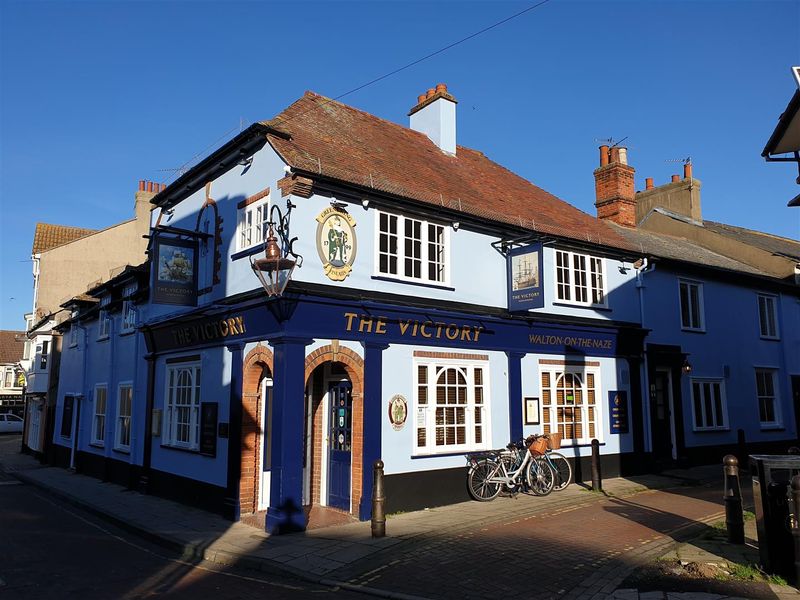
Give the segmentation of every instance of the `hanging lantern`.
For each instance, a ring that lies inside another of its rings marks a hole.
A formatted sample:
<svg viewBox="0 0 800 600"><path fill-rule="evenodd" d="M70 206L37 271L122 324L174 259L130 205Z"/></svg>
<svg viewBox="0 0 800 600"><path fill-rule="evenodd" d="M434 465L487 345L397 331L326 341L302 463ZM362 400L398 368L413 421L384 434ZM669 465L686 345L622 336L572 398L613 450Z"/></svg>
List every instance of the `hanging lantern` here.
<svg viewBox="0 0 800 600"><path fill-rule="evenodd" d="M290 279L297 261L284 256L275 234L272 221L270 222L267 238L265 242L265 257L253 260L251 257L251 267L258 278L268 297L281 297Z"/></svg>

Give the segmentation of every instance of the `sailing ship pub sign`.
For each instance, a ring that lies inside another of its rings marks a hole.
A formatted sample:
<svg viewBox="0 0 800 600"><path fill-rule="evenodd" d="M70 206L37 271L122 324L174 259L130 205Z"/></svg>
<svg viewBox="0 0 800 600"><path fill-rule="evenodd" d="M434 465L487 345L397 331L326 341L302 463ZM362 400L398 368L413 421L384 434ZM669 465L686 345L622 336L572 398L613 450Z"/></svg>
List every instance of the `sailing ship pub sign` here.
<svg viewBox="0 0 800 600"><path fill-rule="evenodd" d="M542 244L539 243L512 249L508 254L507 259L508 283L508 310L513 311L522 311L534 308L540 308L544 306L543 280L543 253Z"/></svg>

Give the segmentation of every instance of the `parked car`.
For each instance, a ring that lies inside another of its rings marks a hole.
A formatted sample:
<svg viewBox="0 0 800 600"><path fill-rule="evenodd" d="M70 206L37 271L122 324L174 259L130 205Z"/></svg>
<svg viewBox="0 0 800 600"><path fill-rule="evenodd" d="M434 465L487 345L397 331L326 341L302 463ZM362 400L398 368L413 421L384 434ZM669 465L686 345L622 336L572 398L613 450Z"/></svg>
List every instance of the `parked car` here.
<svg viewBox="0 0 800 600"><path fill-rule="evenodd" d="M5 414L0 414L0 433L21 433L23 430L23 419L16 415L9 413Z"/></svg>

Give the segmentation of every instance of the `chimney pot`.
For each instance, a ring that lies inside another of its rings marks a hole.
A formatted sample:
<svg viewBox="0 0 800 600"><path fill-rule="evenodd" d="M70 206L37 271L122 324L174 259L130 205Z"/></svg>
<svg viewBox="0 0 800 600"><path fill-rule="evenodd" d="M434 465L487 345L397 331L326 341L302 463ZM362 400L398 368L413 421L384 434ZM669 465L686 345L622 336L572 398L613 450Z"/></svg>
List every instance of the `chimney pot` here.
<svg viewBox="0 0 800 600"><path fill-rule="evenodd" d="M440 83L436 85L435 90L438 94L440 92L444 93L447 93L447 88L446 84L442 83Z"/></svg>
<svg viewBox="0 0 800 600"><path fill-rule="evenodd" d="M433 88L430 88L428 91L427 89L426 98L429 98L435 95L435 89Z"/></svg>
<svg viewBox="0 0 800 600"><path fill-rule="evenodd" d="M613 163L617 163L621 162L620 159L620 148L618 147L612 147L610 150L610 162Z"/></svg>
<svg viewBox="0 0 800 600"><path fill-rule="evenodd" d="M139 185L138 190L140 191L144 191L145 189L145 180L139 180Z"/></svg>
<svg viewBox="0 0 800 600"><path fill-rule="evenodd" d="M147 184L147 191L149 192L153 192L153 183L152 181L148 181Z"/></svg>
<svg viewBox="0 0 800 600"><path fill-rule="evenodd" d="M676 182L680 181L680 179L679 175L675 174L674 173L671 177L671 182Z"/></svg>
<svg viewBox="0 0 800 600"><path fill-rule="evenodd" d="M623 164L627 165L627 148L623 147L619 147L619 153L618 151L619 161L622 165Z"/></svg>
<svg viewBox="0 0 800 600"><path fill-rule="evenodd" d="M691 179L692 177L692 164L689 162L684 164L684 179Z"/></svg>
<svg viewBox="0 0 800 600"><path fill-rule="evenodd" d="M426 94L422 94L420 95L419 95L417 100L419 105L421 103L427 98Z"/></svg>
<svg viewBox="0 0 800 600"><path fill-rule="evenodd" d="M606 145L602 145L599 147L600 153L600 166L602 167L607 165L609 161L609 147Z"/></svg>
<svg viewBox="0 0 800 600"><path fill-rule="evenodd" d="M654 181L652 177L649 177L645 179L646 186L645 190L650 190L654 188Z"/></svg>

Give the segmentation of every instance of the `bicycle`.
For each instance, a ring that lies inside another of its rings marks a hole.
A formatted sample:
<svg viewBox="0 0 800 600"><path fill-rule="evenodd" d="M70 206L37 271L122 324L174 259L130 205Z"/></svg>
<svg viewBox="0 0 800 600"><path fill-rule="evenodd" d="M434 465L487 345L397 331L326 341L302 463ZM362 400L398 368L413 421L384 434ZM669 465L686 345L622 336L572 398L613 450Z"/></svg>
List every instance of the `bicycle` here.
<svg viewBox="0 0 800 600"><path fill-rule="evenodd" d="M552 492L555 482L555 473L545 460L535 456L531 448L535 444L541 448L547 442L540 436L530 436L526 440L508 444L505 450L496 450L466 455L469 468L467 478L467 485L470 496L477 501L490 501L497 497L504 489L514 494L527 486L534 494L543 496Z"/></svg>
<svg viewBox="0 0 800 600"><path fill-rule="evenodd" d="M554 491L560 491L566 488L572 481L572 471L571 466L566 457L559 453L552 450L561 448L561 433L550 433L543 436L547 441L547 448L543 457L555 474L555 480Z"/></svg>

